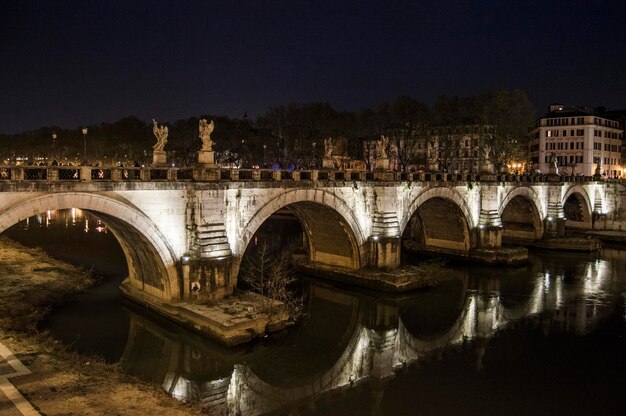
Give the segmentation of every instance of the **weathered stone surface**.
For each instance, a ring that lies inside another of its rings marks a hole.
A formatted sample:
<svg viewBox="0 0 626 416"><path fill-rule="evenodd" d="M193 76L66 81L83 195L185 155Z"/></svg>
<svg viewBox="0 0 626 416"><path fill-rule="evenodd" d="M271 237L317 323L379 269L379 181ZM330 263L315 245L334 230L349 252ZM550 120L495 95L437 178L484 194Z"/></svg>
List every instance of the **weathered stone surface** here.
<svg viewBox="0 0 626 416"><path fill-rule="evenodd" d="M119 173L130 168L110 168L105 176L119 180L93 180L93 167L80 167L80 180L60 180L57 167L10 167L11 180L0 180L0 232L27 217L53 209L80 208L95 213L110 223L128 258L130 286L163 300L193 300L192 283L198 282L209 300L229 295L236 285L243 254L258 228L276 211L287 208L298 217L306 233L308 261L316 266L345 268L357 272L368 269L380 271L392 270L400 264L400 242L410 240L421 250L468 258L484 249L484 258L502 259L506 252L500 250L503 237L531 241L549 237L560 238L568 224L566 211L573 217L572 224L579 228L617 230L626 228L626 195L623 184L600 182L579 179L549 181L545 178L493 175L493 181L481 182L477 176L432 173L396 175L392 172L369 172L358 177L367 181L345 180L352 173L331 171L291 172L255 170L225 170L197 167L187 181L172 181L178 176L170 169L132 168L141 176L124 176ZM404 175L406 181L394 180Z"/></svg>

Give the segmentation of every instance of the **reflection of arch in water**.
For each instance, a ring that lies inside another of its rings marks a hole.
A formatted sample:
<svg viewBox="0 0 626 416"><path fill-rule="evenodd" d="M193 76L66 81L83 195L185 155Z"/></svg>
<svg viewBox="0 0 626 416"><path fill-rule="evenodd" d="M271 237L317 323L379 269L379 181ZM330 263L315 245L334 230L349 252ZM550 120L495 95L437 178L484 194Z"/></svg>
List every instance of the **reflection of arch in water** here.
<svg viewBox="0 0 626 416"><path fill-rule="evenodd" d="M315 311L309 310L311 318L289 336L289 341L257 355L246 365L236 365L232 376L227 398L230 414L256 414L263 413L302 399L315 397L338 386L348 385L361 378L360 371L362 367L361 362L367 343L367 331L360 322L361 315L358 298L354 296L320 285L311 286L311 298L318 298L308 303ZM341 323L328 337L321 333L328 331L328 318ZM320 363L319 356L325 356L331 360L322 360L322 369L309 367L308 359ZM331 317L324 313L324 309L329 309ZM333 302L339 309L330 307ZM311 344L311 350L307 350L307 344ZM304 340L298 344L299 337Z"/></svg>
<svg viewBox="0 0 626 416"><path fill-rule="evenodd" d="M195 334L191 336L190 332L170 322L146 312L134 313L134 305L127 305L130 322L127 343L120 364L124 371L145 380L161 385L166 392L184 402L197 401L210 407L212 399L220 400L219 396L225 397L226 391L234 365L242 359L242 349L225 347L208 341L204 338Z"/></svg>

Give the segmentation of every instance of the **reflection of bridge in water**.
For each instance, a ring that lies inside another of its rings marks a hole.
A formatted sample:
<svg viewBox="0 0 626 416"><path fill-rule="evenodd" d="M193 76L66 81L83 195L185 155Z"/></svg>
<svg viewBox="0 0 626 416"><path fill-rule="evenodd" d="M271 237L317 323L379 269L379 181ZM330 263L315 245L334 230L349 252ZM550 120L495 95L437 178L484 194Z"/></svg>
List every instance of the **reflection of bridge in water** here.
<svg viewBox="0 0 626 416"><path fill-rule="evenodd" d="M380 403L384 393L384 382L406 366L436 358L444 351L465 345L475 345L477 352L477 368L481 367L487 340L518 321L526 320L548 331L555 329L584 334L611 312L615 302L607 289L624 270L623 261L609 270L605 260L571 262L553 261L553 257L537 259L527 268L509 270L501 279L496 270L486 269L459 272L455 278L432 290L397 299L368 298L317 285L310 286L308 301L309 317L273 345L262 345L252 354L209 346L201 340L183 341L173 333L164 334L155 324L137 316L132 319L129 340L122 362L127 371L162 384L164 389L181 400L201 401L208 407L230 414L260 414L283 408L314 408L318 399L331 396L370 381L373 404ZM170 357L155 365L156 357ZM145 359L151 353L155 361Z"/></svg>

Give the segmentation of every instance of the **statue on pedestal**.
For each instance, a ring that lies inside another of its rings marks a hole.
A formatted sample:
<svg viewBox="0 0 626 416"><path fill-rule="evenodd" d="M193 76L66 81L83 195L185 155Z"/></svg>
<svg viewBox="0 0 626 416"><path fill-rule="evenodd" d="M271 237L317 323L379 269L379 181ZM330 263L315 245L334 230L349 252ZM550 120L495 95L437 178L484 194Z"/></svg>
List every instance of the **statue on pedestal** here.
<svg viewBox="0 0 626 416"><path fill-rule="evenodd" d="M379 159L386 159L388 158L387 153L387 149L389 144L389 140L386 136L382 135L381 135L379 139L377 140L376 145L376 152Z"/></svg>
<svg viewBox="0 0 626 416"><path fill-rule="evenodd" d="M154 152L162 152L167 142L168 132L168 126L158 126L157 120L153 119L153 133L157 139L157 143L153 147Z"/></svg>
<svg viewBox="0 0 626 416"><path fill-rule="evenodd" d="M206 119L199 119L199 136L202 141L202 149L200 150L207 151L212 151L212 147L214 142L212 141L210 136L214 129L214 123L212 119L209 124Z"/></svg>
<svg viewBox="0 0 626 416"><path fill-rule="evenodd" d="M558 160L555 154L552 154L550 160L549 174L559 174L558 164Z"/></svg>
<svg viewBox="0 0 626 416"><path fill-rule="evenodd" d="M327 137L324 141L325 151L325 159L332 159L332 156L334 148L333 141L331 137Z"/></svg>

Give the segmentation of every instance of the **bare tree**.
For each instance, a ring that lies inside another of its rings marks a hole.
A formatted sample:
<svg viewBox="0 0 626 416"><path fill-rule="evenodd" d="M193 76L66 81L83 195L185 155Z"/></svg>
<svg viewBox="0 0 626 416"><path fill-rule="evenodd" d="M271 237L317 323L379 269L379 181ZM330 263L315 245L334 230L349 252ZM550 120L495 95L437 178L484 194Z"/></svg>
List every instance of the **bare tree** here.
<svg viewBox="0 0 626 416"><path fill-rule="evenodd" d="M277 301L283 304L291 319L296 319L302 311L302 298L295 293L292 287L297 280L294 276L294 273L290 253L283 252L278 256L272 256L265 242L261 243L255 255L247 260L245 267L242 274L242 279L254 292L258 293L264 297L263 301L260 307L261 311L267 312L270 316L281 311L277 309Z"/></svg>

